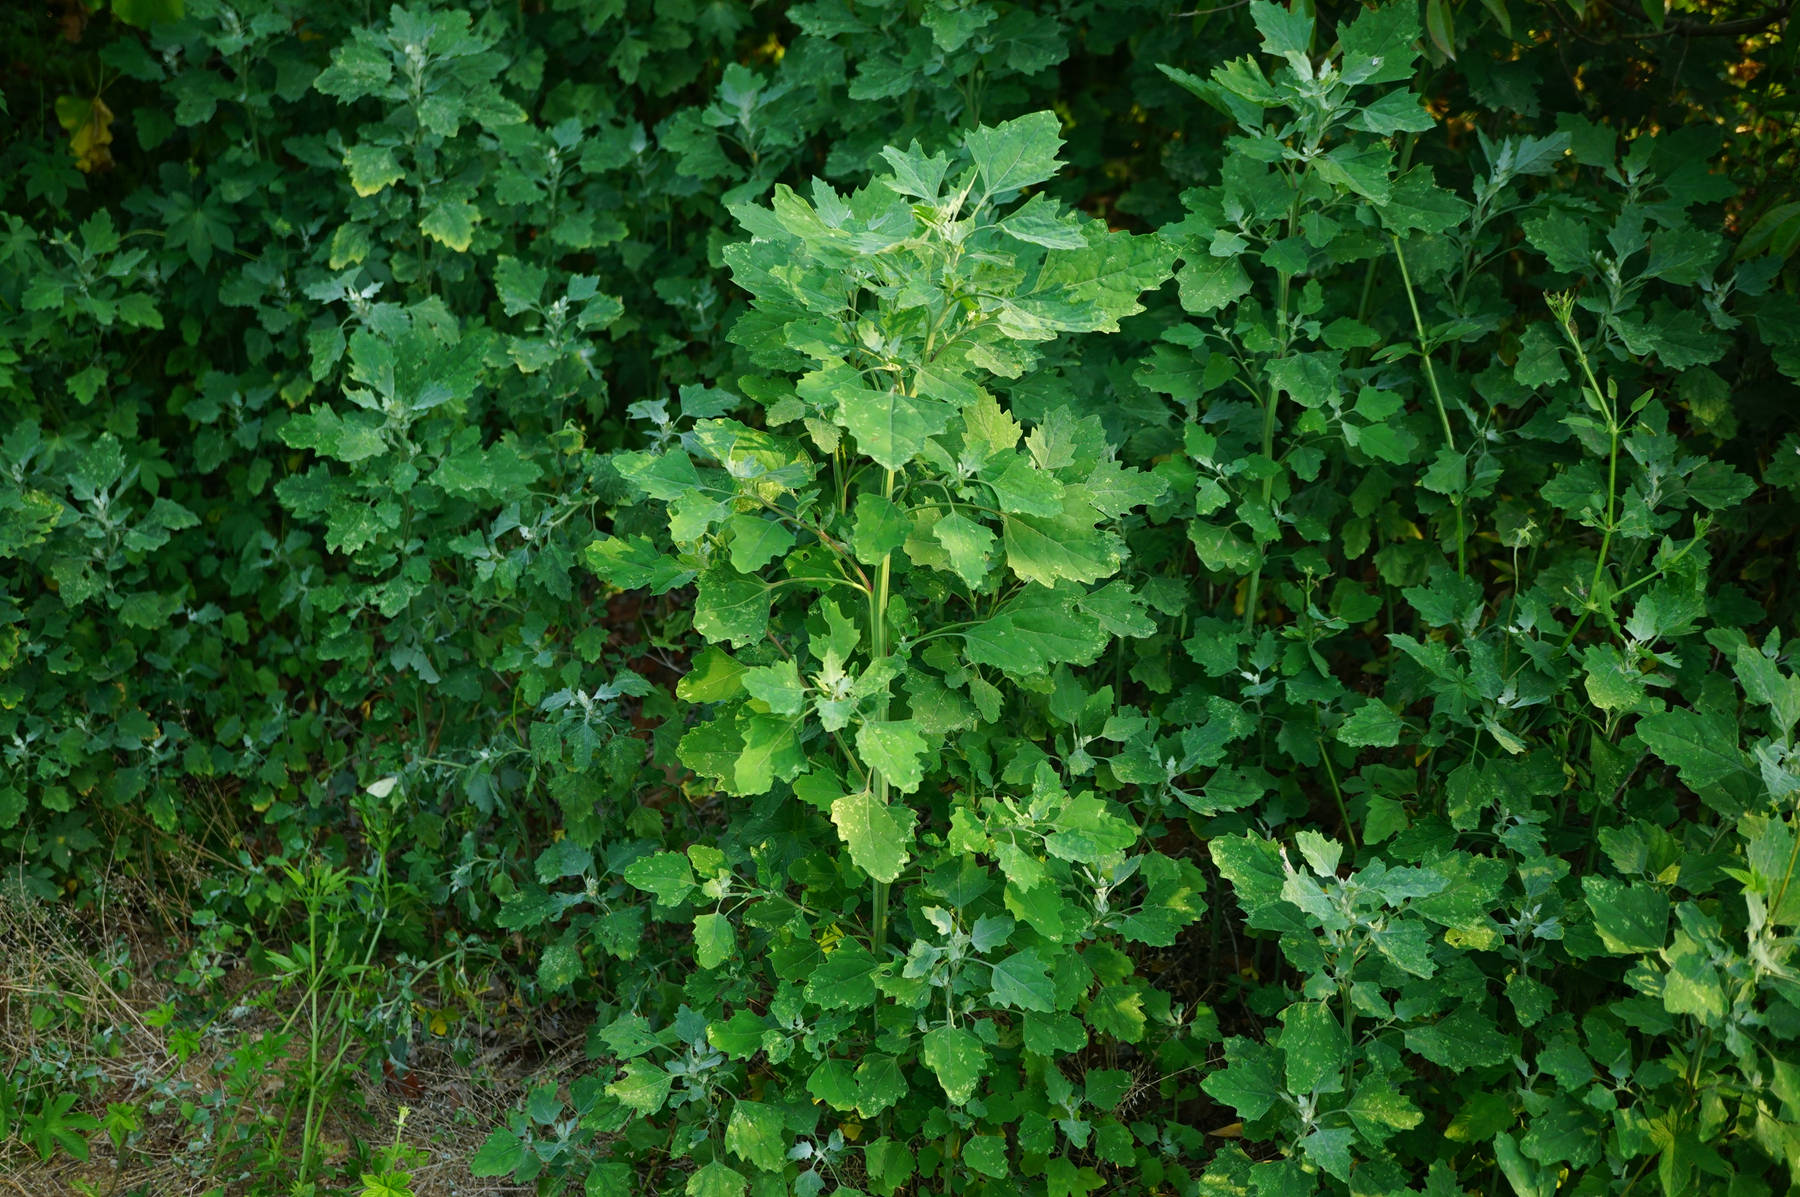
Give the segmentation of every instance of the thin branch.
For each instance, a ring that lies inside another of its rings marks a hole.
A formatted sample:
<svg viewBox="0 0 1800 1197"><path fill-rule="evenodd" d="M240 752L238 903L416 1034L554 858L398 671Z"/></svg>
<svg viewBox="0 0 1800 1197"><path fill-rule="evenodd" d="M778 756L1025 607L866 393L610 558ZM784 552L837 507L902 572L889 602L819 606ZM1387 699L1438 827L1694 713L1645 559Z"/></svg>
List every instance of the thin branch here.
<svg viewBox="0 0 1800 1197"><path fill-rule="evenodd" d="M1233 3L1211 8L1193 10L1171 14L1171 19L1188 17L1205 16L1230 11L1245 6L1250 0L1234 0Z"/></svg>

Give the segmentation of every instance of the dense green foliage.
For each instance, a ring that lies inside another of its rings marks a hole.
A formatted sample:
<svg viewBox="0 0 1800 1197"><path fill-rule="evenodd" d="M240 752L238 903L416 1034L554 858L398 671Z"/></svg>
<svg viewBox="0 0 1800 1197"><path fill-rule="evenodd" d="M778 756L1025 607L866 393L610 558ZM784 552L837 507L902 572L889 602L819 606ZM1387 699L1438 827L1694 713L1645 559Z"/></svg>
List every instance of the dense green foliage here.
<svg viewBox="0 0 1800 1197"><path fill-rule="evenodd" d="M1261 4L1179 14L1135 0L878 4L550 0L475 15L449 5L121 0L0 16L5 112L23 133L0 146L0 820L9 900L87 901L119 869L181 893L205 929L159 1022L181 1050L231 962L278 985L283 1035L245 1063L293 1079L285 1109L216 1117L153 1085L109 1104L46 1054L0 1078L0 1152L47 1156L141 1133L139 1108L207 1128L209 1182L329 1192L319 1119L352 1070L403 1067L425 1010L471 1002L468 976L498 970L535 1006L588 1011L590 1074L537 1092L468 1162L475 1174L599 1194L1132 1194L1781 1193L1800 1180L1800 629L1794 622L1800 487L1800 190L1794 186L1794 49L1759 5ZM408 1191L398 1140L364 1185Z"/></svg>

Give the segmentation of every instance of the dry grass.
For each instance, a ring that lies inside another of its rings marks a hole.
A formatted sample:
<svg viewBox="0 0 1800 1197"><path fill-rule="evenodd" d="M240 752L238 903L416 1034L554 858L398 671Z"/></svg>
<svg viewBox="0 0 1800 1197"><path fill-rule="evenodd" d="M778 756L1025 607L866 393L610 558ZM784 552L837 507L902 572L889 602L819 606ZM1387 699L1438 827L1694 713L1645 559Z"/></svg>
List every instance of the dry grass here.
<svg viewBox="0 0 1800 1197"><path fill-rule="evenodd" d="M171 980L194 940L183 918L129 880L113 880L104 896L77 912L0 889L0 1058L11 1076L42 1076L48 1067L90 1098L80 1108L99 1117L109 1102L137 1105L173 1090L241 1125L280 1118L287 1099L279 1066L264 1070L248 1101L229 1099L225 1082L235 1054L279 1030L279 1015L270 1005L251 1001L261 983L244 968L231 968L205 999L217 1015L185 1062L172 1050L168 1030L153 1025L153 1012L183 996ZM380 1146L391 1142L401 1106L408 1107L404 1141L427 1152L427 1161L412 1171L418 1197L455 1197L531 1191L470 1177L466 1161L529 1090L550 1081L564 1086L584 1069L579 1027L513 1016L421 1039L404 1080L370 1080L365 1068L325 1117L327 1165L341 1174L320 1191L356 1193L352 1143ZM59 1154L46 1163L17 1138L0 1146L0 1197L15 1191L38 1197L67 1193L195 1197L210 1190L249 1195L261 1188L203 1139L197 1126L174 1114L172 1105L160 1116L144 1112L144 1127L119 1154L103 1131L88 1134L93 1156L83 1163Z"/></svg>

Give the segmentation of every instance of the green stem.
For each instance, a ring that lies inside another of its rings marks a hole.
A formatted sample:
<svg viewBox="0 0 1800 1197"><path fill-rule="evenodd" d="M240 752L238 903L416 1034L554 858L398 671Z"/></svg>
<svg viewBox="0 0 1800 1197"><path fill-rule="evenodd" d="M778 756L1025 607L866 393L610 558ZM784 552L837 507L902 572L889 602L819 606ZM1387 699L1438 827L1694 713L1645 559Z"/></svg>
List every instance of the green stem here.
<svg viewBox="0 0 1800 1197"><path fill-rule="evenodd" d="M1596 408L1605 418L1609 441L1608 481L1602 540L1590 584L1587 605L1563 640L1562 647L1567 648L1595 610L1615 528L1619 442L1622 430L1615 409L1598 383L1585 352L1576 335L1569 308L1565 306L1556 310L1562 330L1574 350Z"/></svg>
<svg viewBox="0 0 1800 1197"><path fill-rule="evenodd" d="M1359 845L1327 747L1322 738L1318 742L1321 755L1339 812L1345 834L1349 841L1354 859L1359 850Z"/></svg>
<svg viewBox="0 0 1800 1197"><path fill-rule="evenodd" d="M886 623L890 598L891 554L884 554L878 568L874 587L870 594L871 654L873 661L880 661L889 654ZM876 880L873 889L874 918L871 949L878 955L886 943L890 886L888 882ZM889 781L881 770L871 767L871 776L875 801L884 808L888 804L890 796ZM890 503L894 492L896 472L890 469L885 472L883 495ZM876 718L884 720L888 715L886 696L876 699Z"/></svg>
<svg viewBox="0 0 1800 1197"><path fill-rule="evenodd" d="M1427 343L1425 328L1398 237L1390 237L1418 337L1418 348L1428 382L1446 439L1446 446L1451 453L1456 453L1456 443ZM1462 496L1458 494L1453 500L1457 526L1456 531L1458 576L1466 576L1467 570L1466 556L1467 552Z"/></svg>
<svg viewBox="0 0 1800 1197"><path fill-rule="evenodd" d="M1273 460L1274 436L1279 398L1279 392L1271 385L1264 403L1261 449L1263 457ZM1253 629L1259 597L1262 563L1260 559L1248 579L1245 597L1244 626L1247 632ZM1273 474L1263 478L1261 489L1261 506L1266 511L1272 500ZM1284 275L1283 284L1284 299L1286 288L1286 280Z"/></svg>

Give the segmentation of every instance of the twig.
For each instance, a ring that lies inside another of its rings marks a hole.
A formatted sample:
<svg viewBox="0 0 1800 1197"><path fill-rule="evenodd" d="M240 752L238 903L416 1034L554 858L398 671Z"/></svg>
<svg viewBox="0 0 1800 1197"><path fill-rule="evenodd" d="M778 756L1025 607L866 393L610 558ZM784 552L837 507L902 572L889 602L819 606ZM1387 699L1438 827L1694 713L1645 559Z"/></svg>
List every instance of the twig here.
<svg viewBox="0 0 1800 1197"><path fill-rule="evenodd" d="M1250 0L1236 0L1232 3L1205 9L1199 9L1171 14L1171 19L1210 15L1233 10L1242 7L1247 4Z"/></svg>

